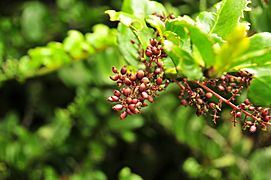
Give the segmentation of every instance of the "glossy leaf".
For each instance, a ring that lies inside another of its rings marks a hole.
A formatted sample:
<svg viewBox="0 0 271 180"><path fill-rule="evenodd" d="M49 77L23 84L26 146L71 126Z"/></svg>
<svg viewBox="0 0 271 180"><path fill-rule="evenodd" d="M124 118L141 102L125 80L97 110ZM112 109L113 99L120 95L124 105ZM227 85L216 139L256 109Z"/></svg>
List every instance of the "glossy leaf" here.
<svg viewBox="0 0 271 180"><path fill-rule="evenodd" d="M249 87L248 92L248 96L249 98L254 104L264 106L270 106L271 104L271 90L270 92L271 86L271 75L270 77L271 69L271 65L264 67L259 67L244 69L255 75Z"/></svg>
<svg viewBox="0 0 271 180"><path fill-rule="evenodd" d="M236 62L232 67L237 70L243 68L251 67L256 66L262 66L271 62L271 33L266 32L264 33L259 33L249 37L249 41L250 41L248 49L240 56Z"/></svg>
<svg viewBox="0 0 271 180"><path fill-rule="evenodd" d="M171 30L176 31L180 30L183 31L184 28L188 30L191 39L191 43L195 46L193 47L196 48L200 55L199 59L196 59L197 63L208 68L214 64L215 53L214 51L212 39L207 34L203 32L193 24L195 24L195 22L187 17L183 17L185 18L180 18L176 20L168 22L166 27L170 27ZM182 32L177 32L179 34Z"/></svg>
<svg viewBox="0 0 271 180"><path fill-rule="evenodd" d="M215 33L223 38L224 38L233 31L233 30L238 24L240 20L243 16L244 11L248 9L247 6L250 1L248 0L223 0L221 5L216 13L216 17L212 27L211 28L209 33Z"/></svg>
<svg viewBox="0 0 271 180"><path fill-rule="evenodd" d="M177 71L179 75L183 75L187 77L189 79L200 79L202 76L202 72L200 67L195 62L195 61L191 55L186 51L185 51L175 44L173 44L173 42L167 40L164 42L164 46L167 53L171 59L172 59Z"/></svg>

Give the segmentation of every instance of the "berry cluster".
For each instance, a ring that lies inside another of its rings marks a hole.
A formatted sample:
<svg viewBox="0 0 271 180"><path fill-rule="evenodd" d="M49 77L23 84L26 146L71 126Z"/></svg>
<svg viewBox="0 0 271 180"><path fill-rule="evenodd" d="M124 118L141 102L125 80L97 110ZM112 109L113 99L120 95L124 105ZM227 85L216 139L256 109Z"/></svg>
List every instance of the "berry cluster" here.
<svg viewBox="0 0 271 180"><path fill-rule="evenodd" d="M249 86L250 82L252 79L252 74L245 71L241 71L236 73L228 73L216 79L207 80L203 82L195 81L187 81L184 77L179 81L175 81L181 88L179 97L181 100L181 104L187 106L195 106L197 115L207 114L208 113L212 115L215 124L219 116L219 111L221 111L223 103L228 104L232 109L231 113L233 117L234 126L238 120L244 124L243 128L245 129L249 128L251 132L255 132L257 128L256 126L260 126L264 131L267 125L270 125L270 119L269 110L266 108L256 107L251 104L247 98L244 102L237 106L233 103L238 95L239 96L244 88Z"/></svg>
<svg viewBox="0 0 271 180"><path fill-rule="evenodd" d="M166 56L160 43L155 39L150 39L150 44L145 51L145 52L141 54L140 60L144 65L146 69L140 69L133 73L132 71L128 70L126 66L123 66L119 72L115 67L111 67L114 75L110 76L111 80L116 81L117 85L120 90L115 90L113 96L108 97L108 101L113 102L117 102L117 104L112 108L117 111L122 111L120 115L120 119L125 119L129 115L136 114L140 113L141 108L147 106L146 100L150 102L154 102L154 97L157 96L158 91L164 90L168 86L169 81L164 79L164 73L163 62L160 60Z"/></svg>

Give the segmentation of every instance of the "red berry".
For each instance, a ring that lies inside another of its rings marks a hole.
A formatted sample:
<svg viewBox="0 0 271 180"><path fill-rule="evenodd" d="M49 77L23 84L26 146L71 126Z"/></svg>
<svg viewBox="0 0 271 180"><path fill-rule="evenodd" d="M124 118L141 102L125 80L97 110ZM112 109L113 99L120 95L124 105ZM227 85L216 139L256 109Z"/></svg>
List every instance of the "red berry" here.
<svg viewBox="0 0 271 180"><path fill-rule="evenodd" d="M132 83L130 79L126 78L125 77L124 83L128 86L130 86Z"/></svg>
<svg viewBox="0 0 271 180"><path fill-rule="evenodd" d="M145 74L143 70L138 70L136 76L138 79L142 79L143 78Z"/></svg>
<svg viewBox="0 0 271 180"><path fill-rule="evenodd" d="M144 91L144 92L141 93L142 97L145 99L147 99L149 97L148 93Z"/></svg>
<svg viewBox="0 0 271 180"><path fill-rule="evenodd" d="M160 50L156 47L152 47L152 53L155 55L159 55L160 54Z"/></svg>
<svg viewBox="0 0 271 180"><path fill-rule="evenodd" d="M127 117L127 112L125 111L123 111L120 116L120 119L123 120Z"/></svg>
<svg viewBox="0 0 271 180"><path fill-rule="evenodd" d="M270 121L271 117L269 116L265 116L264 115L263 120L266 122Z"/></svg>
<svg viewBox="0 0 271 180"><path fill-rule="evenodd" d="M213 94L209 92L208 93L207 91L206 96L208 99L212 98Z"/></svg>
<svg viewBox="0 0 271 180"><path fill-rule="evenodd" d="M152 51L150 49L146 49L145 53L147 55L145 56L151 57L152 55Z"/></svg>
<svg viewBox="0 0 271 180"><path fill-rule="evenodd" d="M247 105L250 105L250 101L247 99L243 102Z"/></svg>
<svg viewBox="0 0 271 180"><path fill-rule="evenodd" d="M269 114L267 107L266 110L265 108L262 112L262 115L265 116Z"/></svg>
<svg viewBox="0 0 271 180"><path fill-rule="evenodd" d="M237 112L235 116L237 118L241 117L242 113L241 112Z"/></svg>
<svg viewBox="0 0 271 180"><path fill-rule="evenodd" d="M137 99L133 99L132 102L134 104L138 103L139 100Z"/></svg>
<svg viewBox="0 0 271 180"><path fill-rule="evenodd" d="M112 75L111 77L110 75L110 79L114 81L117 81L119 79L119 75Z"/></svg>
<svg viewBox="0 0 271 180"><path fill-rule="evenodd" d="M143 83L141 83L139 87L139 91L142 92L146 90L146 85Z"/></svg>
<svg viewBox="0 0 271 180"><path fill-rule="evenodd" d="M181 102L182 105L186 106L188 104L186 100L184 99L182 99Z"/></svg>
<svg viewBox="0 0 271 180"><path fill-rule="evenodd" d="M216 104L214 103L209 103L209 106L213 109L217 108L216 107Z"/></svg>
<svg viewBox="0 0 271 180"><path fill-rule="evenodd" d="M123 93L125 96L129 96L131 93L131 89L129 88L123 88Z"/></svg>
<svg viewBox="0 0 271 180"><path fill-rule="evenodd" d="M218 89L221 91L225 91L225 89L222 85L218 85Z"/></svg>
<svg viewBox="0 0 271 180"><path fill-rule="evenodd" d="M121 92L117 90L115 90L114 93L114 95L119 97L120 95L121 97Z"/></svg>
<svg viewBox="0 0 271 180"><path fill-rule="evenodd" d="M156 74L160 74L162 71L162 69L160 68L156 68L154 72Z"/></svg>
<svg viewBox="0 0 271 180"><path fill-rule="evenodd" d="M121 69L121 74L124 74L122 75L126 74L127 70L126 66L123 66Z"/></svg>
<svg viewBox="0 0 271 180"><path fill-rule="evenodd" d="M112 107L112 108L117 111L119 111L123 109L123 105L119 104L116 105Z"/></svg>
<svg viewBox="0 0 271 180"><path fill-rule="evenodd" d="M154 102L154 100L152 96L148 96L148 101L152 103Z"/></svg>
<svg viewBox="0 0 271 180"><path fill-rule="evenodd" d="M157 44L157 40L152 38L151 40L150 38L150 43L152 46L156 46Z"/></svg>
<svg viewBox="0 0 271 180"><path fill-rule="evenodd" d="M255 125L253 125L251 126L249 131L252 133L256 132L257 128Z"/></svg>
<svg viewBox="0 0 271 180"><path fill-rule="evenodd" d="M141 80L141 82L146 84L150 82L148 78L147 77L143 77Z"/></svg>
<svg viewBox="0 0 271 180"><path fill-rule="evenodd" d="M157 64L157 66L161 68L162 66L163 68L163 62L159 61Z"/></svg>
<svg viewBox="0 0 271 180"><path fill-rule="evenodd" d="M160 77L159 76L156 80L156 84L159 85L161 85L163 81L164 80Z"/></svg>
<svg viewBox="0 0 271 180"><path fill-rule="evenodd" d="M118 71L116 67L114 65L112 68L112 72L114 73L118 73Z"/></svg>
<svg viewBox="0 0 271 180"><path fill-rule="evenodd" d="M132 98L131 97L127 97L126 102L127 104L131 104L132 102Z"/></svg>
<svg viewBox="0 0 271 180"><path fill-rule="evenodd" d="M137 78L135 74L133 74L128 78L132 81L135 81Z"/></svg>
<svg viewBox="0 0 271 180"><path fill-rule="evenodd" d="M131 104L127 107L131 110L130 111L134 113L135 111L135 107L136 109L135 104Z"/></svg>

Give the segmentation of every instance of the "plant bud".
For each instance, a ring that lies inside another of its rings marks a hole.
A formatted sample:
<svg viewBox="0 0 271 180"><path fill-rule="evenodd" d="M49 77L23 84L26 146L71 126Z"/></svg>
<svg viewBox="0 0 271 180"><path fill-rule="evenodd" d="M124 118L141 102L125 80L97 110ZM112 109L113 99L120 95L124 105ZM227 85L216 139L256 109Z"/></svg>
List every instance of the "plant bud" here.
<svg viewBox="0 0 271 180"><path fill-rule="evenodd" d="M209 105L212 109L216 109L216 104L214 103L209 103Z"/></svg>
<svg viewBox="0 0 271 180"><path fill-rule="evenodd" d="M247 99L243 102L247 105L250 105L250 101Z"/></svg>
<svg viewBox="0 0 271 180"><path fill-rule="evenodd" d="M205 95L208 99L212 98L213 94L209 92L208 91Z"/></svg>
<svg viewBox="0 0 271 180"><path fill-rule="evenodd" d="M255 125L253 125L251 126L249 131L252 133L256 132L257 128Z"/></svg>
<svg viewBox="0 0 271 180"><path fill-rule="evenodd" d="M241 117L242 113L241 112L237 112L235 116L237 118Z"/></svg>
<svg viewBox="0 0 271 180"><path fill-rule="evenodd" d="M148 78L147 77L143 77L141 80L141 82L146 84L150 82Z"/></svg>
<svg viewBox="0 0 271 180"><path fill-rule="evenodd" d="M132 84L131 80L130 80L127 78L125 78L124 83L128 86L130 86Z"/></svg>
<svg viewBox="0 0 271 180"><path fill-rule="evenodd" d="M154 100L152 96L148 96L148 101L152 103L154 102Z"/></svg>
<svg viewBox="0 0 271 180"><path fill-rule="evenodd" d="M123 105L119 104L116 105L112 107L112 108L117 111L119 111L123 109Z"/></svg>
<svg viewBox="0 0 271 180"><path fill-rule="evenodd" d="M141 83L139 87L139 91L142 92L146 90L146 85L143 83Z"/></svg>
<svg viewBox="0 0 271 180"><path fill-rule="evenodd" d="M150 39L150 43L152 46L156 46L157 44L157 40L152 38Z"/></svg>
<svg viewBox="0 0 271 180"><path fill-rule="evenodd" d="M112 68L112 72L117 74L118 72L117 68L114 66Z"/></svg>
<svg viewBox="0 0 271 180"><path fill-rule="evenodd" d="M121 74L124 74L122 75L126 74L127 70L126 66L123 66L121 69Z"/></svg>
<svg viewBox="0 0 271 180"><path fill-rule="evenodd" d="M143 78L145 74L143 70L138 70L136 76L138 79L142 79Z"/></svg>
<svg viewBox="0 0 271 180"><path fill-rule="evenodd" d="M156 84L159 85L161 85L163 81L164 80L160 77L159 76L156 80Z"/></svg>
<svg viewBox="0 0 271 180"><path fill-rule="evenodd" d="M161 68L162 66L163 68L163 62L159 61L157 64L157 66Z"/></svg>
<svg viewBox="0 0 271 180"><path fill-rule="evenodd" d="M111 96L113 101L114 102L116 102L120 99L116 96Z"/></svg>
<svg viewBox="0 0 271 180"><path fill-rule="evenodd" d="M132 81L135 81L137 78L135 74L133 74L128 78Z"/></svg>
<svg viewBox="0 0 271 180"><path fill-rule="evenodd" d="M181 105L186 106L188 105L187 100L183 99L181 101Z"/></svg>
<svg viewBox="0 0 271 180"><path fill-rule="evenodd" d="M125 111L123 111L120 116L120 119L123 120L127 117L127 112Z"/></svg>
<svg viewBox="0 0 271 180"><path fill-rule="evenodd" d="M150 49L146 49L145 53L147 55L145 56L151 57L152 55L152 51Z"/></svg>
<svg viewBox="0 0 271 180"><path fill-rule="evenodd" d="M126 103L129 104L133 103L132 102L132 98L131 97L127 97L126 99Z"/></svg>
<svg viewBox="0 0 271 180"><path fill-rule="evenodd" d="M117 90L114 90L114 95L118 97L122 96L121 95L121 92Z"/></svg>
<svg viewBox="0 0 271 180"><path fill-rule="evenodd" d="M262 115L265 116L269 114L267 107L266 110L265 108L262 112Z"/></svg>
<svg viewBox="0 0 271 180"><path fill-rule="evenodd" d="M131 112L135 113L135 104L129 104L129 106L128 107Z"/></svg>
<svg viewBox="0 0 271 180"><path fill-rule="evenodd" d="M156 74L160 74L162 72L161 68L156 68L154 72Z"/></svg>
<svg viewBox="0 0 271 180"><path fill-rule="evenodd" d="M114 81L116 81L120 78L119 77L118 75L114 75L110 76L110 79Z"/></svg>
<svg viewBox="0 0 271 180"><path fill-rule="evenodd" d="M155 55L159 55L160 54L160 50L156 47L152 47L152 53Z"/></svg>
<svg viewBox="0 0 271 180"><path fill-rule="evenodd" d="M225 91L225 89L222 85L218 85L218 89L221 91Z"/></svg>
<svg viewBox="0 0 271 180"><path fill-rule="evenodd" d="M141 93L142 97L145 99L147 99L149 97L148 93L144 91L144 92Z"/></svg>
<svg viewBox="0 0 271 180"><path fill-rule="evenodd" d="M267 122L269 121L271 117L269 116L264 116L263 119L266 123Z"/></svg>
<svg viewBox="0 0 271 180"><path fill-rule="evenodd" d="M123 88L123 93L125 96L129 96L131 93L131 89L129 88Z"/></svg>
<svg viewBox="0 0 271 180"><path fill-rule="evenodd" d="M139 100L137 99L133 99L132 102L134 104L138 103Z"/></svg>

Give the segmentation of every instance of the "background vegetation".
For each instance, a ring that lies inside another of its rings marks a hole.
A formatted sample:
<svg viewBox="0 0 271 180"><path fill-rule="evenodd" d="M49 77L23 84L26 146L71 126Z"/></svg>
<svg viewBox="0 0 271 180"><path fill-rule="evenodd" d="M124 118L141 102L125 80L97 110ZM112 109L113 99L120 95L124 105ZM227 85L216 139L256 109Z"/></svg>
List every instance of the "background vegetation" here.
<svg viewBox="0 0 271 180"><path fill-rule="evenodd" d="M122 0L105 1L91 0L49 0L37 1L21 0L7 1L1 0L0 5L0 130L0 179L117 179L182 179L258 179L262 180L271 178L271 137L270 132L252 134L242 131L240 127L232 127L231 119L227 115L227 108L223 114L221 122L214 126L210 118L196 117L192 109L181 107L177 97L178 91L176 87L172 86L158 98L156 103L148 107L143 114L129 117L124 121L119 120L119 114L113 111L105 98L111 94L114 87L109 78L112 65L122 66L126 63L121 56L116 46L115 33L116 23L109 22L108 18L103 12L108 9L121 9ZM251 4L253 10L245 16L251 23L252 29L250 33L266 31L271 32L271 4L260 0ZM161 1L169 11L177 15L184 14L195 15L200 11L212 6L217 0L186 0L180 1L172 0L170 1Z"/></svg>

